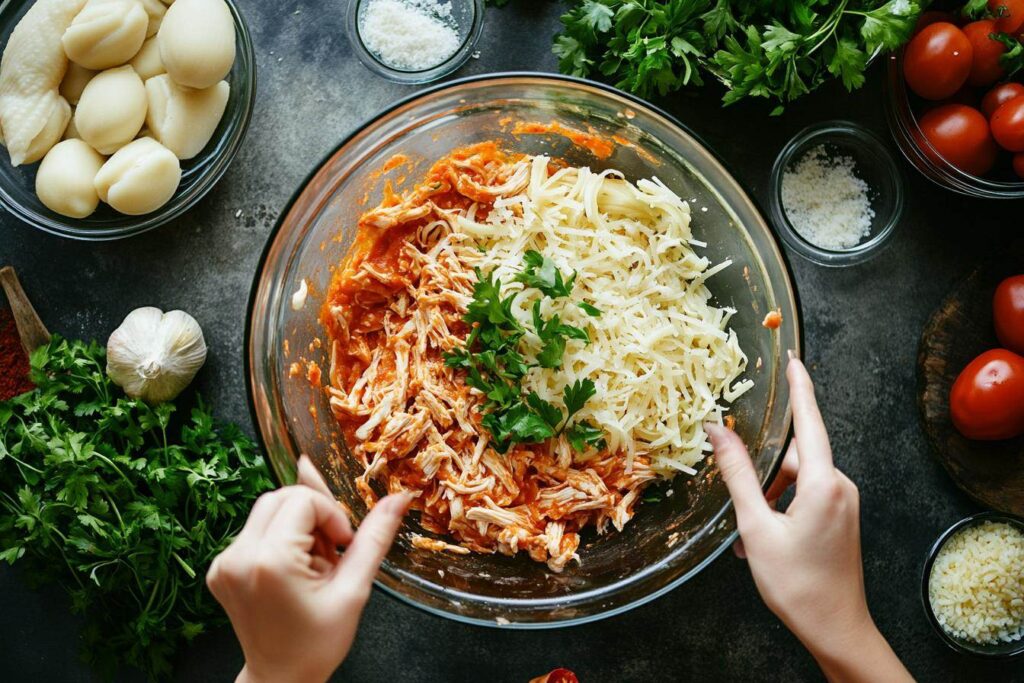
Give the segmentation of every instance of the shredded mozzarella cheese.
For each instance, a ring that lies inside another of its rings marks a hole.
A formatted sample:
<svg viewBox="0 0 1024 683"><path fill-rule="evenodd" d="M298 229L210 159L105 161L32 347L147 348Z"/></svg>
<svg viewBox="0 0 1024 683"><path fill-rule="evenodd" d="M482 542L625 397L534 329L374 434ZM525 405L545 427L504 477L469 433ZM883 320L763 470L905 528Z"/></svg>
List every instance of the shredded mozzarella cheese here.
<svg viewBox="0 0 1024 683"><path fill-rule="evenodd" d="M579 379L591 378L598 391L578 415L605 430L609 451L625 454L629 467L637 455L648 455L655 470L667 475L682 471L690 474L711 448L701 423L708 419L721 422L725 407L754 385L749 379L739 380L748 361L728 323L735 309L713 306L705 281L731 263L727 261L714 265L693 251L689 205L656 179L628 183L614 171L595 173L587 168L562 168L549 175L549 159L540 155L529 160L529 182L524 192L498 198L484 221L461 216L457 230L485 249L478 262L485 272L493 269L510 293L524 286L513 281L522 268L524 252L531 249L541 252L566 273L575 271L578 276L569 301L544 299L541 312L546 316L557 310L565 322L589 329L591 344L570 339L560 369L533 368L527 378L526 389L561 407L563 388ZM514 313L525 329L531 330L530 297L517 297ZM576 304L592 303L602 314L592 318ZM541 341L529 331L524 341L535 353Z"/></svg>

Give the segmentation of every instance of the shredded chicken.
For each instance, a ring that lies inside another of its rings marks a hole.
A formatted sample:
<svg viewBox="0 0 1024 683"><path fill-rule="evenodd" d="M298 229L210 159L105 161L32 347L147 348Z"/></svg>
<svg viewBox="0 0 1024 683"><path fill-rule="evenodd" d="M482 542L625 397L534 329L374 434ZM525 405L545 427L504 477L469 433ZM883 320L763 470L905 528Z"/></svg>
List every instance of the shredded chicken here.
<svg viewBox="0 0 1024 683"><path fill-rule="evenodd" d="M329 396L331 409L342 427L348 446L366 468L355 484L371 507L382 492L410 492L423 529L458 543L413 535L414 547L435 551L515 554L522 551L557 573L578 556L581 528L592 523L599 533L622 526L631 518L642 489L657 477L642 453L627 466L626 459L608 451L584 460L562 438L538 445L518 445L500 455L489 446L489 434L480 426L480 394L466 385L463 376L444 365L444 353L462 345L470 330L461 319L472 297L479 252L458 230L459 220L484 217L497 197L519 193L529 179L529 163L506 157L487 143L454 152L434 165L424 182L404 198L389 193L382 204L361 217L357 239L333 284L321 316L332 343Z"/></svg>

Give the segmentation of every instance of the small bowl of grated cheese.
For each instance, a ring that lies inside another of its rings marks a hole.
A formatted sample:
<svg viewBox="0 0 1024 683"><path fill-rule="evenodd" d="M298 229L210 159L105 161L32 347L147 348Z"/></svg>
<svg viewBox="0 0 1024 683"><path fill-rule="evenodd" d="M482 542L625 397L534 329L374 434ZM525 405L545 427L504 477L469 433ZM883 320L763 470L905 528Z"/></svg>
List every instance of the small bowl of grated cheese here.
<svg viewBox="0 0 1024 683"><path fill-rule="evenodd" d="M484 12L484 0L350 0L346 28L355 54L365 66L375 73L393 81L409 84L422 84L440 79L463 65L474 53L475 44L481 32Z"/></svg>
<svg viewBox="0 0 1024 683"><path fill-rule="evenodd" d="M924 566L922 598L928 619L943 642L957 652L991 658L1006 659L1024 654L1024 518L995 512L982 512L963 519L946 530L932 546Z"/></svg>
<svg viewBox="0 0 1024 683"><path fill-rule="evenodd" d="M771 176L770 210L776 229L789 247L811 261L828 266L847 266L862 262L878 254L892 236L899 222L903 207L903 187L901 173L886 147L874 133L852 122L830 121L804 129L787 143L776 159Z"/></svg>

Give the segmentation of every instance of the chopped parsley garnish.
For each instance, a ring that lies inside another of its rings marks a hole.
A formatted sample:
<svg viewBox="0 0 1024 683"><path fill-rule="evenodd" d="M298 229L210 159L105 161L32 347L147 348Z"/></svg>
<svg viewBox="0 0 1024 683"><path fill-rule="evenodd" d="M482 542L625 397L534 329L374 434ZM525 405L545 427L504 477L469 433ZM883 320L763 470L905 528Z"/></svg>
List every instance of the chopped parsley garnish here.
<svg viewBox="0 0 1024 683"><path fill-rule="evenodd" d="M531 366L557 370L562 364L567 341L573 339L589 343L589 335L585 329L564 323L557 313L545 318L541 312L542 299L534 300L531 310L531 324L542 346L532 361L526 359L518 349L527 330L513 316L512 307L518 293L501 297L501 283L493 274L478 270L473 299L462 319L473 328L464 346L445 354L446 366L466 371L466 384L485 394L482 424L491 434L492 447L503 454L515 443L539 443L564 433L574 449L582 452L589 446L604 448L603 431L584 421L570 424L572 419L597 392L591 379L578 380L563 390L564 411L533 392L523 395L522 380ZM575 273L565 278L550 259L531 249L524 255L524 269L514 278L553 300L569 296L576 279ZM589 304L579 304L591 316L600 315L600 311Z"/></svg>

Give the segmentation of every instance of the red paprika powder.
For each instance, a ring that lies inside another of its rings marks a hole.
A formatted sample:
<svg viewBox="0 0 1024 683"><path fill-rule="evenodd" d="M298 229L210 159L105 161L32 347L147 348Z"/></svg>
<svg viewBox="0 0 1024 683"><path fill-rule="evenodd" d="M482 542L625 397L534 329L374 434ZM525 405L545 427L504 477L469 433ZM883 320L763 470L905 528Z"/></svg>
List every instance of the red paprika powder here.
<svg viewBox="0 0 1024 683"><path fill-rule="evenodd" d="M0 308L0 401L9 399L31 390L34 386L29 379L29 360L23 349L14 319L10 310L6 308Z"/></svg>

